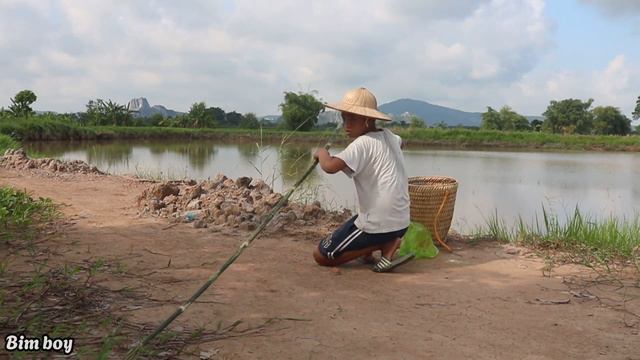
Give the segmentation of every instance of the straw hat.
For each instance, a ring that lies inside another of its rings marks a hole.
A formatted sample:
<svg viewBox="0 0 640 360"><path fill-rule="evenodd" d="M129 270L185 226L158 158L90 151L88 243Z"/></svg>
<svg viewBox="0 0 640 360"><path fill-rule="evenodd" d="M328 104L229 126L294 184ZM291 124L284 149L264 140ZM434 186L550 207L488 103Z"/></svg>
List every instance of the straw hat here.
<svg viewBox="0 0 640 360"><path fill-rule="evenodd" d="M390 121L391 118L377 109L377 101L374 95L370 91L363 87L348 91L344 96L341 102L327 104L324 106L337 110L362 115L370 118Z"/></svg>

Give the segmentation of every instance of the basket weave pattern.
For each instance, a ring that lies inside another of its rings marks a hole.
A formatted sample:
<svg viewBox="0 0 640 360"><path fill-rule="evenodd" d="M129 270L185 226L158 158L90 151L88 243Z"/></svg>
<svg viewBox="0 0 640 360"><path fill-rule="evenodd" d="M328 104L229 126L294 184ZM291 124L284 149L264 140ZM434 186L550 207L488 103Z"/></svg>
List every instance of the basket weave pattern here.
<svg viewBox="0 0 640 360"><path fill-rule="evenodd" d="M456 180L450 177L437 176L423 177L409 177L410 213L411 220L422 223L431 233L436 240L446 247L444 243L452 221L458 184Z"/></svg>

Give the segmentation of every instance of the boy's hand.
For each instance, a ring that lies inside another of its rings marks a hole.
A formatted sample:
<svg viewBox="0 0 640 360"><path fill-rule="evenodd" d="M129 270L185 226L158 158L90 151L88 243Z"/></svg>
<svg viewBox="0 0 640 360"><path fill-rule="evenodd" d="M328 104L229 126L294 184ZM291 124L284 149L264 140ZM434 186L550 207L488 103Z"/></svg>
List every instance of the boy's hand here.
<svg viewBox="0 0 640 360"><path fill-rule="evenodd" d="M325 148L319 148L314 153L313 157L318 160L320 167L326 172L332 174L337 172L343 169L347 166L342 159L336 157L332 157L329 153Z"/></svg>
<svg viewBox="0 0 640 360"><path fill-rule="evenodd" d="M327 156L329 156L329 152L324 148L318 148L315 152L313 156L315 160L320 160L320 158L323 154Z"/></svg>

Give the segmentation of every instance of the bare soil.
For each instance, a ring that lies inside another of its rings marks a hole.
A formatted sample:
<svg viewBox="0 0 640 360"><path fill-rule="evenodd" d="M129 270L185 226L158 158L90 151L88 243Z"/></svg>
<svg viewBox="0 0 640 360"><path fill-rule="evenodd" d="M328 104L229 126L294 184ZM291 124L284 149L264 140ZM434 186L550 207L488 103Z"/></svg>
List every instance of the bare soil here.
<svg viewBox="0 0 640 360"><path fill-rule="evenodd" d="M256 240L210 289L171 326L172 330L225 327L241 321L234 336L191 346L190 354L180 358L245 359L471 359L640 359L640 287L637 278L620 273L612 274L578 266L553 264L528 249L487 242L472 245L460 238L450 238L454 253L441 252L434 260L415 260L389 274L375 274L365 265L354 263L338 268L323 268L314 263L311 253L318 242L334 225L330 223L269 232ZM39 169L0 169L0 185L9 185L66 205L63 209L68 226L39 245L55 250L58 263L79 263L100 259L125 271L101 274L97 281L113 290L129 287L162 305L113 309L133 322L155 326L175 310L176 305L186 300L246 239L249 233L237 228L195 228L189 224L170 224L167 219L138 216L137 198L153 184L129 178L96 174L58 174Z"/></svg>

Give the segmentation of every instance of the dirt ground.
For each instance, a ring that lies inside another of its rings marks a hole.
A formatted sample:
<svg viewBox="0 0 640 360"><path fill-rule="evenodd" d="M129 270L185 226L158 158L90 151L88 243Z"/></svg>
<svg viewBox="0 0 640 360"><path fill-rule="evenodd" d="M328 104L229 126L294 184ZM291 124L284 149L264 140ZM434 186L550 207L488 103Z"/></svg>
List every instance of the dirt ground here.
<svg viewBox="0 0 640 360"><path fill-rule="evenodd" d="M453 240L454 254L442 252L435 259L413 261L389 274L375 274L366 265L354 264L337 268L325 268L315 265L311 252L328 227L299 228L290 233L272 232L257 239L211 288L174 323L173 328L183 328L227 326L239 320L246 328L261 327L259 331L197 345L202 358L222 359L547 359L640 359L640 290L638 281L600 273L574 265L553 265L526 249L486 242L473 245ZM48 240L46 245L57 250L59 262L77 262L100 258L125 268L127 276L103 274L99 281L116 290L125 286L136 288L150 298L184 302L246 239L248 233L235 230L196 229L189 224L171 225L164 219L137 216L136 197L150 184L125 177L77 174L66 176L53 175L44 171L0 169L0 184L25 189L34 196L44 196L66 205L63 210L69 226ZM176 309L176 304L150 307L131 308L125 314L138 322L158 324Z"/></svg>

